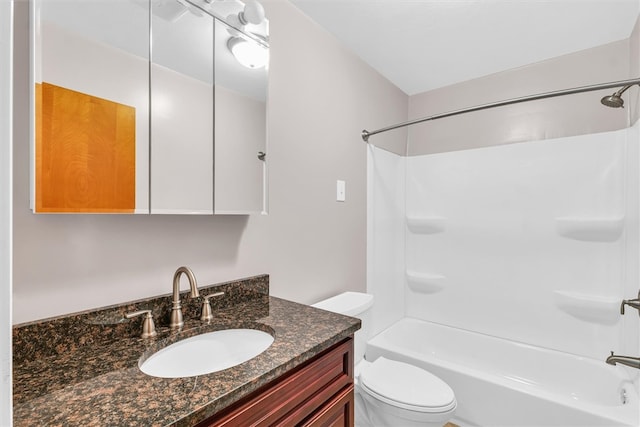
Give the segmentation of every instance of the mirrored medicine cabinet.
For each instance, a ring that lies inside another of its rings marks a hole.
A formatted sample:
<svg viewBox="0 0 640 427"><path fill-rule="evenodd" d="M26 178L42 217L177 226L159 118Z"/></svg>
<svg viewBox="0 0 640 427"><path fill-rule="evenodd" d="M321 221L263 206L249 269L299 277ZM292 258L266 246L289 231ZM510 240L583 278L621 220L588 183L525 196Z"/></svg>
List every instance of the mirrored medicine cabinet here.
<svg viewBox="0 0 640 427"><path fill-rule="evenodd" d="M32 39L32 210L37 213L234 214L266 213L267 201L266 114L268 67L268 23L258 2L175 0L33 0L31 17Z"/></svg>

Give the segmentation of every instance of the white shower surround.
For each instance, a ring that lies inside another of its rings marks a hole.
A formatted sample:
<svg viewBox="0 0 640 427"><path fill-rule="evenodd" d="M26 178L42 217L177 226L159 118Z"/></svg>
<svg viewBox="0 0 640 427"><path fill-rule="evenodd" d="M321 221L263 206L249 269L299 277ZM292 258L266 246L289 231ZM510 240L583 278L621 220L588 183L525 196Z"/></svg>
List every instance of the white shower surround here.
<svg viewBox="0 0 640 427"><path fill-rule="evenodd" d="M633 127L618 131L412 157L402 157L371 147L369 151L369 243L368 292L375 294L373 333L377 334L404 317L415 318L582 358L603 364L610 351L631 356L640 355L640 321L635 310L629 308L625 317L618 314L621 300L636 297L639 283L638 261L639 150L640 126L637 122ZM619 366L634 381L637 395L639 370ZM405 302L401 306L396 302L400 294Z"/></svg>

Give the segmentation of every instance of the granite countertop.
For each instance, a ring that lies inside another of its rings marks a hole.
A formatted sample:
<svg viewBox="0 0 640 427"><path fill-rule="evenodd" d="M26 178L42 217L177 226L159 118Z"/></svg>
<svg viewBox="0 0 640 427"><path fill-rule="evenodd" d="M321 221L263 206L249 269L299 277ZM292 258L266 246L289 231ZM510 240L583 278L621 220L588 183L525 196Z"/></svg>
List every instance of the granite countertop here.
<svg viewBox="0 0 640 427"><path fill-rule="evenodd" d="M214 305L214 319L209 325L199 321L193 309L185 310L185 327L179 332L169 331L162 315L156 322L159 336L149 339L140 339L141 322L102 322L86 322L110 311L90 312L51 321L14 326L14 426L168 426L191 426L207 418L354 333L360 326L359 320L270 296L260 292L238 298L230 297L234 292L227 289L229 302ZM210 331L230 328L255 328L274 334L274 342L265 352L242 364L222 371L195 377L168 379L147 376L138 369L140 358L179 339ZM110 309L117 313L150 307L147 300ZM205 294L220 290L221 286L211 286ZM153 305L154 313L167 307Z"/></svg>

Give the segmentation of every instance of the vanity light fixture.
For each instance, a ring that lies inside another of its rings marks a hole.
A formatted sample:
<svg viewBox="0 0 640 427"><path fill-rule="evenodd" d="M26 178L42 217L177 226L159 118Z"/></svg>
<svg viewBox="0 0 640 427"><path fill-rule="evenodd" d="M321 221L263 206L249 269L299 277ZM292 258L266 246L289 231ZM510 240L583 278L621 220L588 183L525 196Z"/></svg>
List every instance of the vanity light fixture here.
<svg viewBox="0 0 640 427"><path fill-rule="evenodd" d="M226 18L226 22L233 27L240 29L248 24L259 25L265 20L265 12L263 7L257 0L245 0L243 10L235 14L230 15Z"/></svg>
<svg viewBox="0 0 640 427"><path fill-rule="evenodd" d="M227 43L228 48L239 63L248 68L255 69L265 67L268 60L268 50L256 43L239 37L230 37Z"/></svg>
<svg viewBox="0 0 640 427"><path fill-rule="evenodd" d="M240 22L244 25L251 24L257 25L263 22L265 18L265 12L263 7L258 1L254 0L245 0L245 6L242 12L238 13L238 18Z"/></svg>

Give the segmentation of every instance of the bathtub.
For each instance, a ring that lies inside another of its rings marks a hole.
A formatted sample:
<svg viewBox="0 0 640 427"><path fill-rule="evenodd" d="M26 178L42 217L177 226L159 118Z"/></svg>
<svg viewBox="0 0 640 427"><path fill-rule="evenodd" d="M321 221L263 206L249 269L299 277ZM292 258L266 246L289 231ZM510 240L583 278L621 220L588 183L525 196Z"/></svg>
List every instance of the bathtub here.
<svg viewBox="0 0 640 427"><path fill-rule="evenodd" d="M451 386L458 401L458 408L453 422L461 426L509 426L607 427L640 425L640 410L637 388L637 370L620 366L611 366L601 361L528 345L415 319L404 318L367 342L366 359L373 361L380 356L413 364L432 372Z"/></svg>

